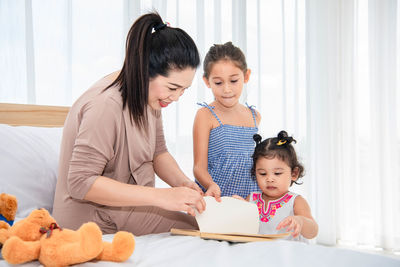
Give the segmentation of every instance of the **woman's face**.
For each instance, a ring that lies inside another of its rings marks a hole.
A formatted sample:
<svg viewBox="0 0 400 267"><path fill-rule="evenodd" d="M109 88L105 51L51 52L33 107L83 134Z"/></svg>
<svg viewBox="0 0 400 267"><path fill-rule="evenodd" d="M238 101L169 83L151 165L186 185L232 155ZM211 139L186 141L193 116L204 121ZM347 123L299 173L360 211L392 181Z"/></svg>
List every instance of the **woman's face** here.
<svg viewBox="0 0 400 267"><path fill-rule="evenodd" d="M183 94L186 89L191 86L195 73L195 69L189 67L183 70L170 70L168 77L166 77L159 75L149 81L149 90L148 105L155 110L159 110L166 107L174 101L178 101L179 97Z"/></svg>

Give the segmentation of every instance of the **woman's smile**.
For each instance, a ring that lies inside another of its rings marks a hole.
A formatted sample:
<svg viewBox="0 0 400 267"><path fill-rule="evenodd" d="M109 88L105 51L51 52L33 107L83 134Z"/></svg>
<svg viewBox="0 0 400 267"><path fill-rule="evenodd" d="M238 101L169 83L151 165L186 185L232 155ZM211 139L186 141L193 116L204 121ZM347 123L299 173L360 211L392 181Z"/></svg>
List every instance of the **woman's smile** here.
<svg viewBox="0 0 400 267"><path fill-rule="evenodd" d="M162 100L159 100L159 103L162 108L163 108L167 107L170 103L171 102L166 102Z"/></svg>

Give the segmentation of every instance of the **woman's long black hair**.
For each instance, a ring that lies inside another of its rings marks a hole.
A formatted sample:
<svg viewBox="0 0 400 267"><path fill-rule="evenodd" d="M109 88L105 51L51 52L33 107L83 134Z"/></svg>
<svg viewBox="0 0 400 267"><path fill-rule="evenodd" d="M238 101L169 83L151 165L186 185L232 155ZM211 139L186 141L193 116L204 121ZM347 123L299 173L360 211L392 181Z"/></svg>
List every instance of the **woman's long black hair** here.
<svg viewBox="0 0 400 267"><path fill-rule="evenodd" d="M137 19L129 31L126 42L126 53L124 63L120 73L113 83L106 88L107 89L115 85L119 86L123 102L123 108L129 107L131 118L141 128L147 124L147 111L149 80L159 75L167 77L170 70L182 70L188 67L195 69L199 66L200 62L199 54L196 45L190 36L184 31L178 28L167 27L158 13L155 12L143 15Z"/></svg>

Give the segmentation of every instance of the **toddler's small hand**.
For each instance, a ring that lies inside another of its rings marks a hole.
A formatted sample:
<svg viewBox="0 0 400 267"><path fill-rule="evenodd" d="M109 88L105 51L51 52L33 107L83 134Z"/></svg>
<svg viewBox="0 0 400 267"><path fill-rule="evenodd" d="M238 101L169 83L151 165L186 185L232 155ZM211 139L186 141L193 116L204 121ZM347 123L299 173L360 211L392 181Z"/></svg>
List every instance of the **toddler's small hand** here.
<svg viewBox="0 0 400 267"><path fill-rule="evenodd" d="M293 237L297 237L301 232L303 224L303 220L298 216L288 216L278 224L276 230L279 230L287 227L286 231L288 232L292 231L292 235Z"/></svg>
<svg viewBox="0 0 400 267"><path fill-rule="evenodd" d="M232 195L233 198L245 201L247 200L242 197L238 195Z"/></svg>

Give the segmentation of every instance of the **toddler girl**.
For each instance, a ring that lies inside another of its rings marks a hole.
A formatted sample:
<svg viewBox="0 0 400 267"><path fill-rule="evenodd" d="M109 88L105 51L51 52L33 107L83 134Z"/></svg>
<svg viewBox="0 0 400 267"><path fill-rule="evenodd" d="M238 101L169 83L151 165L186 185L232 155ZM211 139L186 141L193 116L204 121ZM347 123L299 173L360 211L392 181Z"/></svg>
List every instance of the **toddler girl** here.
<svg viewBox="0 0 400 267"><path fill-rule="evenodd" d="M257 134L253 136L256 143L256 147L253 156L253 166L251 172L256 178L258 185L262 192L254 192L249 195L246 200L255 203L259 209L260 227L259 234L274 234L292 231L290 239L302 241L316 237L318 230L318 226L311 214L310 208L306 200L301 196L295 193L289 191L289 187L294 183L298 184L298 179L303 176L304 168L298 161L295 151L291 143L296 141L284 131L281 131L277 137L269 138L261 142L261 136Z"/></svg>

